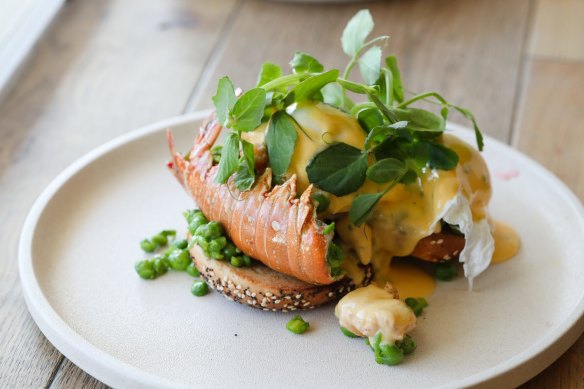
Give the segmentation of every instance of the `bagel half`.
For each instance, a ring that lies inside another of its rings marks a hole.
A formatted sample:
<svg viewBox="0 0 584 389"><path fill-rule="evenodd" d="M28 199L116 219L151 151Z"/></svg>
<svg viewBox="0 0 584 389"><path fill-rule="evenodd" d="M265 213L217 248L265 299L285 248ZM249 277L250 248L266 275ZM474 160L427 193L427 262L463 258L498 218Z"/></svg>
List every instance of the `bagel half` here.
<svg viewBox="0 0 584 389"><path fill-rule="evenodd" d="M255 260L250 267L236 267L226 262L217 260L207 257L199 246L194 244L190 250L191 257L201 275L210 287L216 290L229 300L248 306L266 311L288 311L312 309L316 307L332 301L336 301L355 288L368 285L372 279L373 273L371 265L360 266L364 273L363 281L357 285L352 279L346 277L329 285L314 285L275 271Z"/></svg>

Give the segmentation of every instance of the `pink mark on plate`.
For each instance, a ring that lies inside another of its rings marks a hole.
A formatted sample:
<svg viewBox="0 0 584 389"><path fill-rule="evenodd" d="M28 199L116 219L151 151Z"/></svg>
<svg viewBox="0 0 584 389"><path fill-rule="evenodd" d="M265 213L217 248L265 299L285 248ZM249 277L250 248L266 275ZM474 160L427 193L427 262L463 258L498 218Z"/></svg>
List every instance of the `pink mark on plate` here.
<svg viewBox="0 0 584 389"><path fill-rule="evenodd" d="M519 176L519 171L515 170L509 170L511 171L503 172L495 172L494 175L495 177L505 181L508 181Z"/></svg>

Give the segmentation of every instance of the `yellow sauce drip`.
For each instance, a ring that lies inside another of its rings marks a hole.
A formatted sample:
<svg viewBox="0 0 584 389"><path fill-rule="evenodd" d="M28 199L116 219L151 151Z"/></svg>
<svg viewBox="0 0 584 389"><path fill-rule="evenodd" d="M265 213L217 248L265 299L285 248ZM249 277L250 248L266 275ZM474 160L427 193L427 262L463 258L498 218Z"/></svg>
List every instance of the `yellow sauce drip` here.
<svg viewBox="0 0 584 389"><path fill-rule="evenodd" d="M392 283L399 293L401 300L410 297L428 297L435 291L436 283L433 277L419 267L401 260L397 261L393 260L389 266L388 265L381 267L376 270L373 282L382 287L388 282Z"/></svg>
<svg viewBox="0 0 584 389"><path fill-rule="evenodd" d="M495 248L491 264L497 264L508 260L515 256L520 247L520 238L513 228L501 222L497 221L495 224L493 235L495 244Z"/></svg>

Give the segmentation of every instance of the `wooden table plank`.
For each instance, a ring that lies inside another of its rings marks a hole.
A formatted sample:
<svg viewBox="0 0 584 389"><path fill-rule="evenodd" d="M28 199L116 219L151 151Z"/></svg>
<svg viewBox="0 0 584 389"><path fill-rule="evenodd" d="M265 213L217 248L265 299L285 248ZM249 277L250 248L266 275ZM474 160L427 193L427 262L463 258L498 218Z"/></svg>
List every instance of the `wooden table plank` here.
<svg viewBox="0 0 584 389"><path fill-rule="evenodd" d="M519 123L516 137L513 141L513 145L545 166L553 172L573 190L580 199L584 201L584 93L582 89L584 85L584 62L560 62L552 60L534 60L530 67L530 80L526 89L523 113Z"/></svg>
<svg viewBox="0 0 584 389"><path fill-rule="evenodd" d="M86 373L66 358L57 372L48 389L67 389L72 388L95 389L106 389L110 387L108 386Z"/></svg>
<svg viewBox="0 0 584 389"><path fill-rule="evenodd" d="M521 116L518 123L518 128L513 141L513 145L542 164L554 173L571 188L581 201L584 201L584 94L581 89L584 84L584 62L565 62L547 59L536 59L530 61L528 70L530 75L525 90ZM584 388L584 334L576 343L552 365L526 384L522 388Z"/></svg>
<svg viewBox="0 0 584 389"><path fill-rule="evenodd" d="M41 191L62 169L86 152L117 135L156 120L181 113L211 51L234 5L234 1L128 0L115 2L76 1L68 3L40 44L21 80L0 107L0 132L2 139L0 146L0 240L6 260L0 262L0 380L2 387L44 387L63 358L43 337L29 315L23 301L17 271L17 244L19 231L28 210Z"/></svg>
<svg viewBox="0 0 584 389"><path fill-rule="evenodd" d="M214 72L191 105L190 109L210 107L218 78L227 74L241 87L246 88L253 86L262 63L267 60L284 66L290 61L296 49L311 53L328 67L344 68L349 59L342 53L339 40L345 24L358 9L369 8L377 24L375 33L392 35L388 50L398 55L407 88L419 92L430 90L440 91L449 99L474 111L485 132L500 139L508 140L511 129L516 92L530 11L530 3L526 1L423 1L417 0L334 5L308 5L256 2L248 2L243 7ZM469 124L454 113L451 119L464 124Z"/></svg>
<svg viewBox="0 0 584 389"><path fill-rule="evenodd" d="M532 40L529 51L532 56L561 58L567 60L584 60L584 21L584 1L578 0L538 0L535 15Z"/></svg>

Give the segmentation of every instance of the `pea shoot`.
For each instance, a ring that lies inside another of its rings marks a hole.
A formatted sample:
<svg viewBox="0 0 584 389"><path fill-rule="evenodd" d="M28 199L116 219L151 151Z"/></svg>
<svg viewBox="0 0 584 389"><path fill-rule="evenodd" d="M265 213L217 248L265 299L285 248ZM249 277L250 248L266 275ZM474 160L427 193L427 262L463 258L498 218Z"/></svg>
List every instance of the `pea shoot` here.
<svg viewBox="0 0 584 389"><path fill-rule="evenodd" d="M343 143L334 143L314 156L306 167L309 182L317 188L337 196L342 196L358 191L367 179L381 185L379 193L365 193L357 195L350 208L349 220L357 226L364 224L382 197L396 185L413 183L429 169L452 170L458 165L458 154L442 144L441 139L450 112L457 112L472 123L478 149L483 150L483 137L471 111L451 103L438 93L431 91L405 98L401 75L396 57L392 55L383 58L383 51L389 40L389 36L369 37L375 26L369 10L360 10L348 23L341 36L342 49L349 59L344 71L337 69L327 69L314 57L307 53L296 52L290 64L292 73L287 75L279 65L267 62L261 68L256 86L237 97L231 80L227 76L220 79L213 99L219 123L231 130L221 150L212 151L213 159L218 162L217 182L224 183L234 174L234 185L241 191L251 190L257 175L253 162L253 145L243 139L242 134L254 130L262 123L266 124L265 143L275 182L280 182L288 171L300 132L307 133L286 109L294 104L309 101L321 101L349 114L357 120L367 135L362 149ZM318 212L323 212L328 204L328 198L317 193L312 197L318 205ZM415 106L421 102L435 103L439 109L434 112ZM351 73L358 68L364 83L351 80ZM350 98L348 92L362 96L365 101L357 102Z"/></svg>
<svg viewBox="0 0 584 389"><path fill-rule="evenodd" d="M287 330L295 334L301 334L305 333L308 329L309 327L309 323L304 320L300 315L295 315L286 325Z"/></svg>

